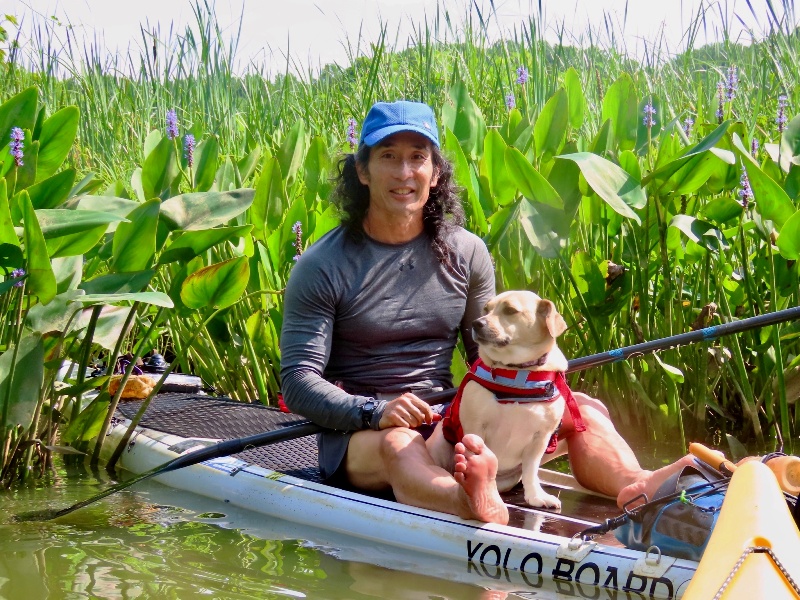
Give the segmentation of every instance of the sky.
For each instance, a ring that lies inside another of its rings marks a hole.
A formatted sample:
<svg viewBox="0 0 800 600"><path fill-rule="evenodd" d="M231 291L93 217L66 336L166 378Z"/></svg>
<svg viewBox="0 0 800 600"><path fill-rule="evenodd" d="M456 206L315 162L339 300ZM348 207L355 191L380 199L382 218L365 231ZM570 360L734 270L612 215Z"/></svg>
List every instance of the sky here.
<svg viewBox="0 0 800 600"><path fill-rule="evenodd" d="M454 26L461 28L468 13L476 14L476 6L489 21L488 33L495 39L525 26L531 15L537 15L542 4L546 38L555 40L562 25L568 41L588 40L588 31L599 33L603 42L607 43L608 23L612 26L617 47L625 49L633 57L640 58L660 39L663 47L675 53L685 48L687 30L700 11L705 11L707 28L698 32L698 41L719 39L719 30L726 26L735 40L750 41L749 31L764 32L769 23L767 0L627 0L492 0L387 0L198 0L212 4L226 36L235 34L241 24L237 71L245 70L249 64L259 64L266 73L282 72L286 67L287 50L291 60L291 70L300 75L328 63L348 64L347 44L355 45L360 35L363 54L378 37L381 24L388 25L389 39L397 39L398 50L406 47L415 27L433 19L438 8L448 10ZM12 14L20 20L21 40L24 44L34 23L49 19L63 40L66 26L71 24L75 36L99 40L105 51L125 53L130 46L138 54L143 45L140 27L152 31L159 28L164 37L172 25L176 33L195 22L193 0L2 0L0 14ZM13 35L16 29L4 23Z"/></svg>

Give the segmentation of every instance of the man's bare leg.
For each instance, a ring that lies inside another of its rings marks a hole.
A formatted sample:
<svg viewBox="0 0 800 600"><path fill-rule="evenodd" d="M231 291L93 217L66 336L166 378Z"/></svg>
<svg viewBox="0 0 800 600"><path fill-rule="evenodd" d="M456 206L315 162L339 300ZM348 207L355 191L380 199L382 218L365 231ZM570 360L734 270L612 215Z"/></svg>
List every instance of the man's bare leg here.
<svg viewBox="0 0 800 600"><path fill-rule="evenodd" d="M627 502L641 494L646 494L650 500L656 491L665 480L685 466L691 465L693 460L691 456L686 456L673 463L655 471L642 469L631 448L618 432L607 415L607 411L600 411L596 405L599 401L581 393L573 393L587 428L585 432L576 432L568 411L565 411L563 424L558 436L566 439L569 451L569 458L573 473L577 480L586 487L604 494L617 497L617 503L620 508Z"/></svg>
<svg viewBox="0 0 800 600"><path fill-rule="evenodd" d="M504 524L508 523L508 511L497 491L495 479L497 468L497 459L478 436L467 436L463 444L457 445L455 455L456 477L437 464L431 456L422 437L418 432L403 427L394 427L378 431L368 430L357 432L352 436L345 459L347 475L351 484L359 488L376 491L391 488L398 501L411 505L440 511L486 522Z"/></svg>

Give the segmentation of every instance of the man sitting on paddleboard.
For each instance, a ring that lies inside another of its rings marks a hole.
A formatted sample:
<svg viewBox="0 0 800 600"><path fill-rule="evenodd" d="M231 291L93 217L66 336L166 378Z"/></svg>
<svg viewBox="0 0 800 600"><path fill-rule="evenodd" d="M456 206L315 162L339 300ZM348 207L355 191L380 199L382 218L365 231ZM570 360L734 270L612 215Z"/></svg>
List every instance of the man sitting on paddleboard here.
<svg viewBox="0 0 800 600"><path fill-rule="evenodd" d="M281 336L282 390L288 408L329 429L318 437L320 474L331 483L377 492L391 489L399 502L504 525L509 515L495 485L497 459L478 436L470 435L455 447L455 473L451 473L433 456L419 427L436 423L440 417L419 395L452 387L450 364L460 331L470 363L477 359L477 347L471 337L471 326L495 291L493 266L484 242L463 228L464 216L453 178L453 167L441 153L434 113L425 103L402 102L374 104L364 121L357 151L341 160L335 198L343 212L342 223L311 246L297 261L286 288ZM602 403L584 394L574 393L587 431L576 434L567 410L558 436L568 448L573 473L582 486L617 497L620 505L642 492L651 494L672 473L691 461L688 457L655 472L642 470L632 451L613 426ZM430 437L441 436L440 424Z"/></svg>

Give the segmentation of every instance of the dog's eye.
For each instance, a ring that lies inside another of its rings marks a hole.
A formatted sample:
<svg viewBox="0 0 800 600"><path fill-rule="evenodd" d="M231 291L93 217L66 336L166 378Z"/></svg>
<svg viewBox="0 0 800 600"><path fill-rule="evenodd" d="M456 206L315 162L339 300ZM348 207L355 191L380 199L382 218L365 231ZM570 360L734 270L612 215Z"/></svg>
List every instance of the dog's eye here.
<svg viewBox="0 0 800 600"><path fill-rule="evenodd" d="M507 305L503 308L503 313L506 315L513 315L521 311L511 306Z"/></svg>

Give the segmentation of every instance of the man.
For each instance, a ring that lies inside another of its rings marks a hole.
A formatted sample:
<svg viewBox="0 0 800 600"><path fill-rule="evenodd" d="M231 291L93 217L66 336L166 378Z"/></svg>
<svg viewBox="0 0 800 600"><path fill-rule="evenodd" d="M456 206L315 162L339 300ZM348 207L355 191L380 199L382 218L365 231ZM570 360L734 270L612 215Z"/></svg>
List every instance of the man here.
<svg viewBox="0 0 800 600"><path fill-rule="evenodd" d="M441 453L441 425L426 440L417 428L438 421L439 417L421 397L425 392L451 387L450 362L460 332L470 363L477 358L477 348L471 337L471 324L494 293L493 267L483 241L462 228L463 214L453 181L452 166L441 154L434 113L426 104L402 102L374 104L363 123L358 151L341 161L336 197L344 214L342 224L310 247L297 262L287 286L281 340L283 393L288 408L330 429L318 438L321 473L332 482L370 491L391 490L400 502L494 523L508 523L508 512L496 488L497 459L478 436L469 435L450 452ZM615 430L601 402L576 393L588 431L576 435L567 414L563 428L576 478L588 487L626 500L663 482L668 473L643 471L625 442Z"/></svg>

